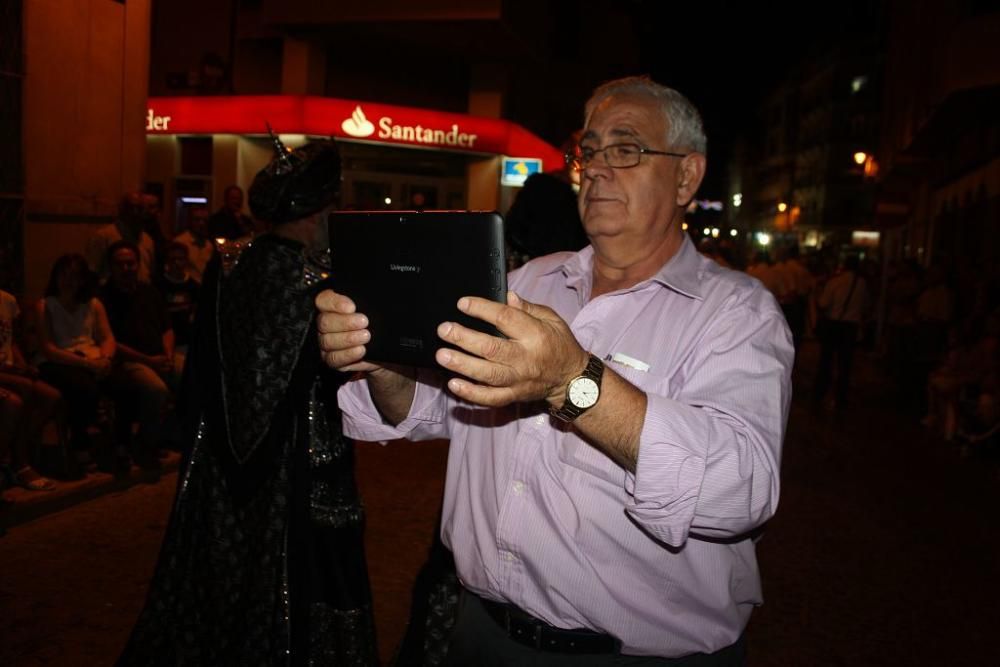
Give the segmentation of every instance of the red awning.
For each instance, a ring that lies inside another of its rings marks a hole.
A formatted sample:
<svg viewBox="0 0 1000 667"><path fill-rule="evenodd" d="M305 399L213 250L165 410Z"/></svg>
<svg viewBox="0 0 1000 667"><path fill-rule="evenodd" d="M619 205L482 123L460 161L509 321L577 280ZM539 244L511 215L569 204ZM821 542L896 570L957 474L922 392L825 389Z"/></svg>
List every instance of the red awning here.
<svg viewBox="0 0 1000 667"><path fill-rule="evenodd" d="M282 96L154 97L148 100L146 130L148 135L199 134L265 134L268 122L276 133L328 136L340 139L478 154L495 154L513 157L542 159L543 169L555 169L562 165L561 152L520 126L505 120L367 102L322 97L289 95Z"/></svg>

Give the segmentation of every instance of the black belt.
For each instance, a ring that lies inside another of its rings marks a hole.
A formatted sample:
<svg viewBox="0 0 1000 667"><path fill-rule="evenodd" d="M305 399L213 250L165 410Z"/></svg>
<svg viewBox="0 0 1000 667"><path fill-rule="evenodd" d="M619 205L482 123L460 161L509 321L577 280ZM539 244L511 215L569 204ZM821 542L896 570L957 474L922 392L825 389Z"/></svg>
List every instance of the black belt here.
<svg viewBox="0 0 1000 667"><path fill-rule="evenodd" d="M552 626L532 616L512 605L495 602L477 596L486 612L506 633L512 639L526 646L543 651L574 654L607 654L620 652L621 643L612 636L585 629L563 629Z"/></svg>

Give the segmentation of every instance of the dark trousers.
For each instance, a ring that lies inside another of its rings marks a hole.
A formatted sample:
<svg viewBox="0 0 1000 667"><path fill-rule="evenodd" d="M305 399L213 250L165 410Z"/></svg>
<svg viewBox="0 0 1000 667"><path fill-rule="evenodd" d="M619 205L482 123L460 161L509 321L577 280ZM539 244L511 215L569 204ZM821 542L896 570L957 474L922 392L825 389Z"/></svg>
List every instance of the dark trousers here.
<svg viewBox="0 0 1000 667"><path fill-rule="evenodd" d="M806 321L807 308L805 299L797 299L794 301L782 304L781 306L791 333L792 333L794 346L798 351L804 333Z"/></svg>
<svg viewBox="0 0 1000 667"><path fill-rule="evenodd" d="M45 362L39 368L39 373L42 380L58 389L63 396L66 406L72 446L76 449L84 449L89 445L86 431L88 426L95 421L100 397L100 384L94 373L84 368L57 363Z"/></svg>
<svg viewBox="0 0 1000 667"><path fill-rule="evenodd" d="M614 667L626 666L647 667L739 667L745 665L745 644L742 636L736 643L712 654L697 654L680 658L663 658L621 655L616 653L575 655L546 652L525 646L509 638L486 611L478 597L464 590L460 599L458 617L449 647L445 666L450 667Z"/></svg>
<svg viewBox="0 0 1000 667"><path fill-rule="evenodd" d="M816 400L823 400L834 378L834 369L836 369L834 395L837 407L844 407L848 399L851 368L859 331L857 323L837 320L830 320L824 323L820 338L821 350L814 395Z"/></svg>

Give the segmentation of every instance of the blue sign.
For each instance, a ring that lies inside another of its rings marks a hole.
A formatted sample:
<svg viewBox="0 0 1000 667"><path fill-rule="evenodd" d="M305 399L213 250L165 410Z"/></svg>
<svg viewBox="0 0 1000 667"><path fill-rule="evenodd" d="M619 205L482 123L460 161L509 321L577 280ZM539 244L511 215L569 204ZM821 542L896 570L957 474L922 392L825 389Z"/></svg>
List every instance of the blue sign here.
<svg viewBox="0 0 1000 667"><path fill-rule="evenodd" d="M536 173L541 173L542 169L542 160L533 158L516 158L504 157L502 160L501 181L501 185L518 187L522 186L529 176Z"/></svg>

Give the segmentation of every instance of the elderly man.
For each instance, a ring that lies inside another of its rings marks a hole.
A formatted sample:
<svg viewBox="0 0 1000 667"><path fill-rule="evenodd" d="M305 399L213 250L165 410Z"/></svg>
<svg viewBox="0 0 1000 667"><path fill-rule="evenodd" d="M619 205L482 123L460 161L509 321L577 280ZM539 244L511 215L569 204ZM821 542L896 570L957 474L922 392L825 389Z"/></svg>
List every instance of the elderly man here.
<svg viewBox="0 0 1000 667"><path fill-rule="evenodd" d="M340 391L346 434L365 440L451 438L441 534L454 553L464 592L448 658L454 665L624 665L622 655L643 656L627 664L674 665L727 665L743 663L743 632L753 608L763 601L753 541L777 506L781 448L790 397L793 353L789 332L774 297L757 281L702 257L682 229L683 214L706 170L706 142L698 113L684 96L644 78L628 78L601 85L586 105L584 133L568 159L582 177L578 208L591 245L577 253L559 253L536 259L510 275L507 305L466 296L457 309L496 325L506 338L491 337L451 322L440 323L439 336L461 349L440 348L435 359L450 375L377 365L366 361L367 319L346 295L325 291L318 296L320 343L329 366L361 375Z"/></svg>

